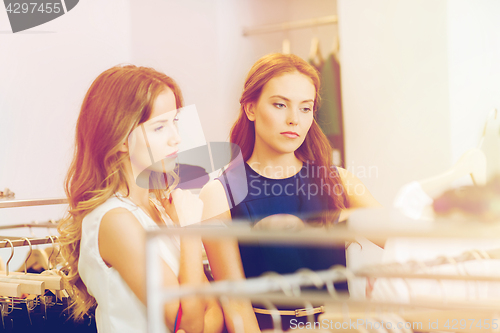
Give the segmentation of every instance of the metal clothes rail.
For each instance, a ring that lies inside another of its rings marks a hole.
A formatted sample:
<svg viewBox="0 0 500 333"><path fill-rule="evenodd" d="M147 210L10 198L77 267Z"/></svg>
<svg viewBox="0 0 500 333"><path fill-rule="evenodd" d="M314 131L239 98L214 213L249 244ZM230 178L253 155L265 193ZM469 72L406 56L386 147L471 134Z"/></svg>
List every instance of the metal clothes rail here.
<svg viewBox="0 0 500 333"><path fill-rule="evenodd" d="M28 238L29 242L24 238L18 237L4 236L6 237L0 236L0 248L4 248L17 247L25 246L34 245L50 244L57 243L57 236L50 236L42 238ZM7 238L10 242L6 240Z"/></svg>
<svg viewBox="0 0 500 333"><path fill-rule="evenodd" d="M243 30L243 35L248 36L258 34L277 32L319 26L324 25L335 24L339 21L337 15L328 16L312 19L296 21L277 24L271 24L245 28Z"/></svg>
<svg viewBox="0 0 500 333"><path fill-rule="evenodd" d="M49 198L47 199L41 199L19 200L10 200L0 201L0 208L9 208L20 207L37 206L48 205L63 204L67 204L67 198Z"/></svg>

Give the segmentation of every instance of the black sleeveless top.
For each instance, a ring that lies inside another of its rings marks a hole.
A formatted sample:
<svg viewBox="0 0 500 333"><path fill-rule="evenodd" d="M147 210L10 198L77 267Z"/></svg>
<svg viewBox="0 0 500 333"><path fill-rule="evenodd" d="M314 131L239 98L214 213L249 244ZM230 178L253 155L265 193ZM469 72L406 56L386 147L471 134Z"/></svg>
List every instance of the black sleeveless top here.
<svg viewBox="0 0 500 333"><path fill-rule="evenodd" d="M323 211L333 208L328 188L321 189L321 182L317 168L308 163L304 163L299 173L291 177L283 179L272 179L264 177L255 172L248 164L244 163L246 179L241 171L236 175L228 168L218 179L224 187L234 222L245 221L255 223L265 217L276 214L289 214L297 216L305 222L317 219ZM294 273L301 268L308 268L314 270L328 270L331 266L340 264L346 266L345 246L315 246L271 245L264 243L261 244L240 244L241 257L246 277L255 277L269 271L273 271L282 274ZM347 289L347 284L339 284L340 289ZM333 172L337 172L336 168L332 168ZM336 216L338 221L339 211Z"/></svg>

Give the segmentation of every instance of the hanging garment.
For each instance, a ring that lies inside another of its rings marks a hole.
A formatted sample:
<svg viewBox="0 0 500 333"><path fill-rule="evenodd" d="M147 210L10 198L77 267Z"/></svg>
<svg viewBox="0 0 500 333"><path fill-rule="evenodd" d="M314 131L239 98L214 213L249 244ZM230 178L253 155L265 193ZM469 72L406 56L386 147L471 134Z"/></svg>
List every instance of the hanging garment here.
<svg viewBox="0 0 500 333"><path fill-rule="evenodd" d="M424 219L426 220L433 219L432 212L429 212L434 200L423 190L419 182L413 181L403 186L399 191L394 200L393 206L403 214L408 217L415 220Z"/></svg>
<svg viewBox="0 0 500 333"><path fill-rule="evenodd" d="M341 87L340 64L333 52L328 57L322 66L309 61L320 72L321 78L321 90L320 92L321 100L316 119L318 124L330 142L334 149L339 151L340 157L340 161L334 157L334 163L339 166L345 167L345 155L343 123L341 92Z"/></svg>

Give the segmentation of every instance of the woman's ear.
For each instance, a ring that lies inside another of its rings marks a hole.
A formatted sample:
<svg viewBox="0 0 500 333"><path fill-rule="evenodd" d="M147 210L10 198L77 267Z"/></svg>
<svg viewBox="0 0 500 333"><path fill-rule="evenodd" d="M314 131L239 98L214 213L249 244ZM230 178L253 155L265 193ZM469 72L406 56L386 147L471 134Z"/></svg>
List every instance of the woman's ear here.
<svg viewBox="0 0 500 333"><path fill-rule="evenodd" d="M135 129L134 129L122 143L119 150L121 152L128 153L131 146L133 150L136 140L137 131L138 127Z"/></svg>
<svg viewBox="0 0 500 333"><path fill-rule="evenodd" d="M130 133L128 137L121 143L119 151L123 153L128 153L128 147L131 146L129 145L134 143L130 141L134 141L134 132Z"/></svg>
<svg viewBox="0 0 500 333"><path fill-rule="evenodd" d="M250 121L255 121L255 107L253 103L248 103L244 105L244 110L247 117Z"/></svg>
<svg viewBox="0 0 500 333"><path fill-rule="evenodd" d="M120 146L119 151L119 152L128 153L129 149L128 148L128 139L127 139L125 140L124 140Z"/></svg>

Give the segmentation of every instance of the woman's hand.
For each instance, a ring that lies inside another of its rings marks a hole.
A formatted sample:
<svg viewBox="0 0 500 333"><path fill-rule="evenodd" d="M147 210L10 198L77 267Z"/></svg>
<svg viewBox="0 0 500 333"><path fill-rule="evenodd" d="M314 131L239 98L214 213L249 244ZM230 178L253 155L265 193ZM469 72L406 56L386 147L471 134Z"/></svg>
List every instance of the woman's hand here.
<svg viewBox="0 0 500 333"><path fill-rule="evenodd" d="M275 214L264 218L259 221L254 225L254 229L263 230L299 230L305 228L304 222L298 217L290 214Z"/></svg>
<svg viewBox="0 0 500 333"><path fill-rule="evenodd" d="M163 205L166 212L174 222L178 222L181 226L185 226L201 222L203 207L203 202L198 197L187 190L175 189L171 194L170 198L163 201Z"/></svg>
<svg viewBox="0 0 500 333"><path fill-rule="evenodd" d="M203 270L202 253L202 248L201 235L180 236L180 264L178 277L177 277L179 285L190 286L198 286L203 284L207 281ZM187 190L176 189L171 194L170 198L162 202L166 212L174 222L178 222L182 227L201 222L203 207L203 203L198 197ZM211 314L207 314L207 300L202 297L184 297L179 300L183 310L183 314L179 332L210 332L211 327L204 327L205 321L199 319ZM222 324L222 314L221 312L217 322Z"/></svg>

